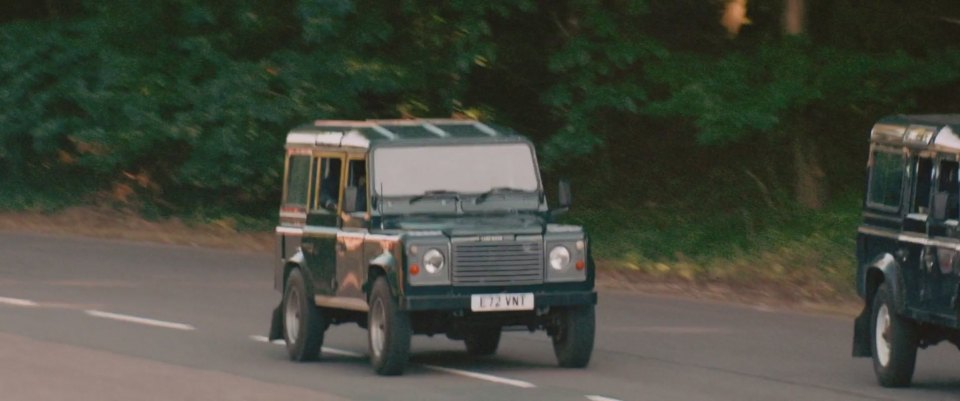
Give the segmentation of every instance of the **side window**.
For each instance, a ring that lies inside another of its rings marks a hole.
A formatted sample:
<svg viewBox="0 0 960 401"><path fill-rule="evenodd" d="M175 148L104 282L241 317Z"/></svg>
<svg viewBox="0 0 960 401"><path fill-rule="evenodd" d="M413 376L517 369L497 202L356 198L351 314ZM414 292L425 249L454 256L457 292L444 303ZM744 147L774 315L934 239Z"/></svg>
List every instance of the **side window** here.
<svg viewBox="0 0 960 401"><path fill-rule="evenodd" d="M871 169L870 174L868 193L868 204L889 208L899 208L901 201L901 192L904 169L903 159L901 155L894 153L876 152L873 156L873 165Z"/></svg>
<svg viewBox="0 0 960 401"><path fill-rule="evenodd" d="M342 160L338 158L325 157L320 159L319 192L319 201L318 203L320 207L329 211L334 212L338 211L338 203L340 199L340 184L342 167Z"/></svg>
<svg viewBox="0 0 960 401"><path fill-rule="evenodd" d="M939 173L937 187L937 192L947 195L946 219L951 220L960 220L960 190L960 180L958 180L958 167L960 163L953 161L944 160L940 162Z"/></svg>
<svg viewBox="0 0 960 401"><path fill-rule="evenodd" d="M303 206L307 207L310 190L311 161L311 157L307 155L294 155L289 157L286 187L286 191L283 204Z"/></svg>
<svg viewBox="0 0 960 401"><path fill-rule="evenodd" d="M930 193L932 181L933 168L933 161L928 158L921 158L916 160L916 180L913 195L914 200L911 209L911 213L927 214L930 203Z"/></svg>
<svg viewBox="0 0 960 401"><path fill-rule="evenodd" d="M365 160L350 160L348 164L348 177L347 186L357 188L358 204L357 212L365 212L367 208L366 202L367 198L366 194L367 189L366 168Z"/></svg>

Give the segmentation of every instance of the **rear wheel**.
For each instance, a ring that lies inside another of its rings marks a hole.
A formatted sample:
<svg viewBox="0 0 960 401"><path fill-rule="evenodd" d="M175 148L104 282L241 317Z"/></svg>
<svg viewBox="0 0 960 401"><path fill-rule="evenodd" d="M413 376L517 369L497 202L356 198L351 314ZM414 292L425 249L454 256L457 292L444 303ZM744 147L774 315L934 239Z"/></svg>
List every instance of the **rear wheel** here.
<svg viewBox="0 0 960 401"><path fill-rule="evenodd" d="M884 285L876 293L872 308L871 336L873 348L873 363L875 372L880 384L885 387L905 387L910 385L914 371L918 344L916 324L912 321L896 314L893 304L891 294Z"/></svg>
<svg viewBox="0 0 960 401"><path fill-rule="evenodd" d="M402 374L408 359L410 346L411 330L409 316L406 312L400 311L389 285L384 277L378 277L374 283L369 300L368 325L370 356L371 363L376 373L383 375L398 375Z"/></svg>
<svg viewBox="0 0 960 401"><path fill-rule="evenodd" d="M468 354L478 356L485 356L492 355L497 351L501 336L501 327L485 327L472 330L464 336L464 340Z"/></svg>
<svg viewBox="0 0 960 401"><path fill-rule="evenodd" d="M583 306L571 307L562 311L559 316L552 339L555 353L558 363L561 367L580 368L587 366L592 354L595 332L595 305L585 305Z"/></svg>
<svg viewBox="0 0 960 401"><path fill-rule="evenodd" d="M307 361L317 359L323 342L324 334L327 325L321 311L313 302L306 288L304 279L299 269L295 269L290 272L285 288L283 304L283 335L291 361Z"/></svg>

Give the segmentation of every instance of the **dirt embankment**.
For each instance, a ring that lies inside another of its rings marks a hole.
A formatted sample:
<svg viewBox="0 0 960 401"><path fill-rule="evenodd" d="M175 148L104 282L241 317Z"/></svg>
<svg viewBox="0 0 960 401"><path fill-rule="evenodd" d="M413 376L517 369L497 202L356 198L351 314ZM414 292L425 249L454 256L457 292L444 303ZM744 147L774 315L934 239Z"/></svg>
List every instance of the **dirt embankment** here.
<svg viewBox="0 0 960 401"><path fill-rule="evenodd" d="M188 223L176 218L160 220L148 220L136 214L107 208L87 207L72 207L53 214L34 212L0 213L0 230L52 234L61 234L204 247L252 251L273 252L274 234L270 232L238 232L234 221L227 219L200 224ZM859 312L860 306L856 299L844 298L825 299L815 296L802 296L805 292L784 284L759 282L751 285L711 282L696 278L664 278L625 268L615 261L599 260L598 264L597 285L603 290L637 292L739 303L777 309L789 309L849 315Z"/></svg>

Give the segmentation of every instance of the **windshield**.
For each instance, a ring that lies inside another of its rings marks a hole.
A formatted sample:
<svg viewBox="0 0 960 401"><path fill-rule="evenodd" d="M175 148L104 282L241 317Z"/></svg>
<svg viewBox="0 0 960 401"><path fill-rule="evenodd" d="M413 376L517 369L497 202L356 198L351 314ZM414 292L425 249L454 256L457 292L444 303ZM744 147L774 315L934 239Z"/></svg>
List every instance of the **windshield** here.
<svg viewBox="0 0 960 401"><path fill-rule="evenodd" d="M481 194L496 188L532 192L539 191L539 182L533 152L527 143L509 143L505 144L427 146L413 147L387 147L375 149L373 156L375 191L386 197L401 196L417 196L432 192L444 191L462 194Z"/></svg>

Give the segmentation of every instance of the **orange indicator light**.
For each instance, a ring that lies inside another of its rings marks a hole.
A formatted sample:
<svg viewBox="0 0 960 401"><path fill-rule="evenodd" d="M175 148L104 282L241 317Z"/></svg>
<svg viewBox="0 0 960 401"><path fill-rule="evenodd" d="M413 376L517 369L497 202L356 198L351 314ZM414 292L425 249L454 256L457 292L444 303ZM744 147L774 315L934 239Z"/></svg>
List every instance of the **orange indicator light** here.
<svg viewBox="0 0 960 401"><path fill-rule="evenodd" d="M585 268L585 264L583 260L580 260L576 262L576 269L578 270L582 270Z"/></svg>
<svg viewBox="0 0 960 401"><path fill-rule="evenodd" d="M409 271L411 275L418 275L420 271L420 267L418 265L414 264L410 266Z"/></svg>

